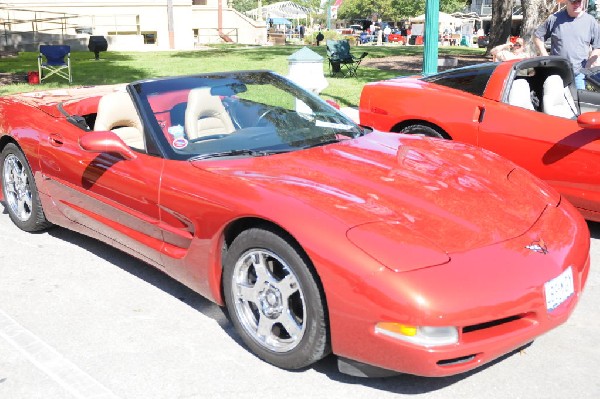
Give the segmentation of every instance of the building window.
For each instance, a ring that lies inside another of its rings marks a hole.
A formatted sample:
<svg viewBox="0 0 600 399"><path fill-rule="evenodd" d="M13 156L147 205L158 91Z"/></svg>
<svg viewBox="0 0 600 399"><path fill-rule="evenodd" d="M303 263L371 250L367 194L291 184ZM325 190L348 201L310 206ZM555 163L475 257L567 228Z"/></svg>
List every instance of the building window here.
<svg viewBox="0 0 600 399"><path fill-rule="evenodd" d="M207 5L207 0L192 0L192 5Z"/></svg>
<svg viewBox="0 0 600 399"><path fill-rule="evenodd" d="M139 33L143 36L144 44L156 44L156 40L157 32L155 31L144 31ZM110 32L109 30L108 35L138 35L138 33L136 32L130 31Z"/></svg>
<svg viewBox="0 0 600 399"><path fill-rule="evenodd" d="M144 38L144 44L156 44L156 32L142 32L142 34Z"/></svg>

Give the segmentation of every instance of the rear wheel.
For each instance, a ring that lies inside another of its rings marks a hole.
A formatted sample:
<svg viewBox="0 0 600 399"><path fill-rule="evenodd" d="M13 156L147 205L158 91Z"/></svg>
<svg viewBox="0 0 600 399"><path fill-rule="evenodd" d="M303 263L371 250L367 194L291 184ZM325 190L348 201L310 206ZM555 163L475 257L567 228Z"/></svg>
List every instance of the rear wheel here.
<svg viewBox="0 0 600 399"><path fill-rule="evenodd" d="M405 127L401 129L400 133L409 134L413 134L437 138L445 138L440 130L430 126L422 124L413 124Z"/></svg>
<svg viewBox="0 0 600 399"><path fill-rule="evenodd" d="M225 256L224 265L224 291L227 308L232 322L245 343L257 356L270 363L285 369L298 369L309 365L324 357L329 351L328 337L323 295L306 259L297 246L273 231L266 229L253 228L241 233L233 242Z"/></svg>
<svg viewBox="0 0 600 399"><path fill-rule="evenodd" d="M0 156L0 167L2 179L2 189L9 216L15 225L25 231L32 232L42 230L52 225L46 220L32 173L23 153L15 144L10 143L6 145Z"/></svg>

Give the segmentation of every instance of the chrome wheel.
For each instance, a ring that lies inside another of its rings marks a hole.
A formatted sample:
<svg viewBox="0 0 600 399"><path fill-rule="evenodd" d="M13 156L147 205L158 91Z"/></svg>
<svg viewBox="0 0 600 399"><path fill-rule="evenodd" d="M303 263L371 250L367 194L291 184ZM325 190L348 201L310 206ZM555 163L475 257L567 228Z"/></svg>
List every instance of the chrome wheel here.
<svg viewBox="0 0 600 399"><path fill-rule="evenodd" d="M33 210L32 205L33 201L28 174L26 168L14 154L9 154L4 158L3 171L3 186L6 202L12 213L17 218L23 222L28 221L31 217Z"/></svg>
<svg viewBox="0 0 600 399"><path fill-rule="evenodd" d="M297 369L308 366L327 355L331 350L330 345L325 301L319 278L310 260L299 245L285 232L272 226L253 227L241 232L226 249L223 260L223 291L230 320L244 342L256 355L272 364L285 369Z"/></svg>
<svg viewBox="0 0 600 399"><path fill-rule="evenodd" d="M30 166L20 148L15 143L8 143L0 153L0 176L2 184L2 191L4 195L6 209L13 223L23 230L29 232L40 231L53 225L46 219Z"/></svg>
<svg viewBox="0 0 600 399"><path fill-rule="evenodd" d="M261 249L251 249L244 253L235 264L232 277L231 293L234 303L235 313L242 327L254 341L263 347L274 352L287 352L292 350L301 342L306 330L306 305L303 292L297 277L287 263L275 254L267 250Z"/></svg>

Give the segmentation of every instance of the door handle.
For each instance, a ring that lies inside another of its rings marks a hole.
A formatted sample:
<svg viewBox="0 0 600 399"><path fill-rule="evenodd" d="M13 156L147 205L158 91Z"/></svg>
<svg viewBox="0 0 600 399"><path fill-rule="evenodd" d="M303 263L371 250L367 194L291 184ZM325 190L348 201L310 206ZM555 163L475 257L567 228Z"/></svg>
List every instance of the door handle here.
<svg viewBox="0 0 600 399"><path fill-rule="evenodd" d="M474 123L476 120L478 123L482 123L483 121L486 109L484 105L478 105L474 111L473 118Z"/></svg>
<svg viewBox="0 0 600 399"><path fill-rule="evenodd" d="M61 135L56 133L51 133L49 136L49 142L52 146L59 147L63 145L63 139Z"/></svg>

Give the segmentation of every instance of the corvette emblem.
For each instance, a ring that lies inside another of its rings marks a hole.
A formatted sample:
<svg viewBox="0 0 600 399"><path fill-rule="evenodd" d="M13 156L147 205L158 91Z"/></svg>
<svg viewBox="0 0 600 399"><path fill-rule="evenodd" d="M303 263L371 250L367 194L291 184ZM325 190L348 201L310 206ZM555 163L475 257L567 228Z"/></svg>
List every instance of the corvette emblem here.
<svg viewBox="0 0 600 399"><path fill-rule="evenodd" d="M547 254L548 250L545 243L543 239L540 239L540 240L532 242L531 244L525 247L526 248L539 253L543 254Z"/></svg>

